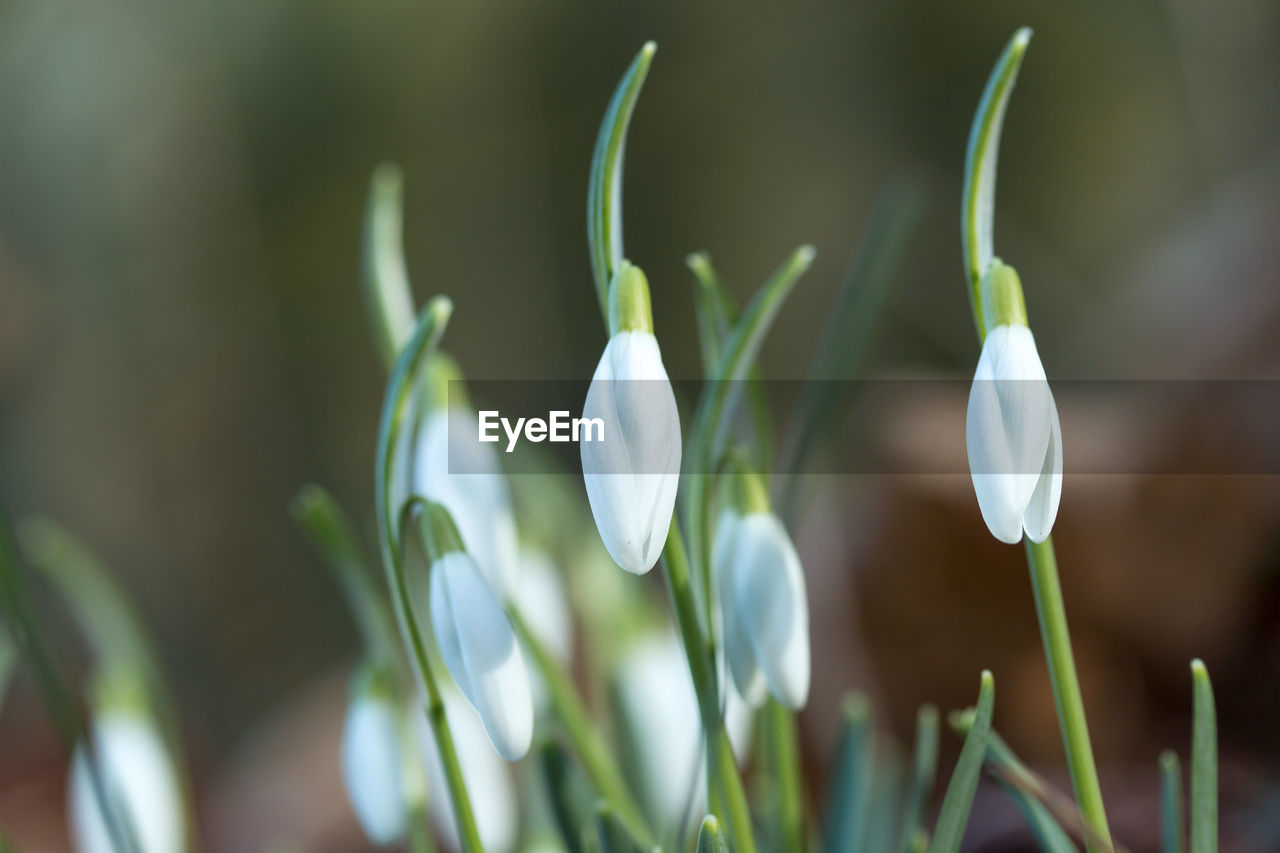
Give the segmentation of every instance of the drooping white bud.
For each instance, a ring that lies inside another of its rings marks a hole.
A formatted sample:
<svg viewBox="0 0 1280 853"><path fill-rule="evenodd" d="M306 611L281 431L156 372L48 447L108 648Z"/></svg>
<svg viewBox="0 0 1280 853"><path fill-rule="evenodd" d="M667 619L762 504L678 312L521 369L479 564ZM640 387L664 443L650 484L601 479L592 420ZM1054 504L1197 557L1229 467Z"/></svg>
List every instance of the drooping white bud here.
<svg viewBox="0 0 1280 853"><path fill-rule="evenodd" d="M407 811L401 730L401 715L392 690L387 689L386 672L370 669L357 674L342 738L342 770L348 797L368 840L375 846L390 846L403 838L407 827Z"/></svg>
<svg viewBox="0 0 1280 853"><path fill-rule="evenodd" d="M1017 544L1025 533L1034 542L1043 542L1049 535L1058 510L1062 484L1062 444L1058 412L1030 330L1026 325L1004 324L988 330L969 396L966 424L966 444L971 475L982 516L992 534L1003 543Z"/></svg>
<svg viewBox="0 0 1280 853"><path fill-rule="evenodd" d="M510 853L516 846L518 823L517 797L508 766L494 749L478 715L457 690L448 685L442 685L441 690L447 721L471 804L481 842L488 853ZM456 851L461 849L448 787L433 734L424 715L417 715L421 743L427 771L429 809L440 836L450 849Z"/></svg>
<svg viewBox="0 0 1280 853"><path fill-rule="evenodd" d="M682 453L679 413L649 315L648 286L641 270L625 262L619 268L611 286L611 336L594 374L584 407L584 420L599 419L603 426L604 441L579 441L587 495L596 524L607 549L619 567L636 574L647 573L655 564L665 544L676 499Z"/></svg>
<svg viewBox="0 0 1280 853"><path fill-rule="evenodd" d="M436 557L430 569L430 609L433 628L445 664L457 685L477 712L496 750L509 761L517 760L527 752L532 736L533 712L528 678L520 648L505 611L468 553L452 549Z"/></svg>
<svg viewBox="0 0 1280 853"><path fill-rule="evenodd" d="M782 704L793 709L802 708L807 699L810 681L809 614L804 576L799 557L781 521L769 510L759 510L740 515L733 509L725 509L718 522L713 556L723 620L725 654L738 689L749 704L758 705L764 700L766 689Z"/></svg>
<svg viewBox="0 0 1280 853"><path fill-rule="evenodd" d="M699 812L705 808L705 760L697 701L683 647L673 630L645 636L628 647L617 667L617 695L629 735L633 739L640 780L642 801L664 830L677 828L687 812ZM736 758L744 761L750 743L751 711L731 684L726 688L725 723Z"/></svg>
<svg viewBox="0 0 1280 853"><path fill-rule="evenodd" d="M185 849L186 825L178 778L170 755L156 726L143 716L132 712L108 710L94 718L91 735L104 796L115 819L108 824L90 771L84 743L78 744L73 757L69 787L69 820L71 833L78 853L118 853L111 827L115 826L136 844L138 853L172 853Z"/></svg>

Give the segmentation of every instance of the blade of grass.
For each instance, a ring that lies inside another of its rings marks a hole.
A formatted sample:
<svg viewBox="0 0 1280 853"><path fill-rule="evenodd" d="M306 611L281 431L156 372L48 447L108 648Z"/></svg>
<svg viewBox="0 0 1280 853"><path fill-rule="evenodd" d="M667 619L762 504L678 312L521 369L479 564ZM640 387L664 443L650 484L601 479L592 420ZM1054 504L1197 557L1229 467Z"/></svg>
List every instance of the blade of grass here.
<svg viewBox="0 0 1280 853"><path fill-rule="evenodd" d="M393 366L397 356L412 334L414 327L414 305L404 257L402 196L403 176L399 166L389 162L378 165L371 178L364 227L362 253L362 275L366 309L373 336L385 367Z"/></svg>
<svg viewBox="0 0 1280 853"><path fill-rule="evenodd" d="M836 294L810 364L808 379L791 421L792 440L788 443L786 461L779 469L789 474L782 506L784 519L795 521L801 477L793 476L803 471L810 455L835 425L839 414L847 409L857 385L849 381L863 373L875 329L924 207L920 191L902 182L895 182L881 191L861 239L853 264Z"/></svg>
<svg viewBox="0 0 1280 853"><path fill-rule="evenodd" d="M929 849L930 853L956 853L960 848L988 747L994 704L994 680L990 671L983 671L978 701L973 724L967 736L947 789Z"/></svg>
<svg viewBox="0 0 1280 853"><path fill-rule="evenodd" d="M964 262L970 300L980 341L986 337L981 307L981 280L993 257L993 226L997 163L1002 129L1008 101L1015 83L1022 59L1032 34L1030 29L1025 27L1018 30L1009 41L989 77L974 118L967 147L961 218Z"/></svg>
<svg viewBox="0 0 1280 853"><path fill-rule="evenodd" d="M581 827L585 823L588 810L586 806L588 784L579 777L568 753L560 743L553 739L547 739L536 751L553 818L564 842L567 853L581 853L583 848Z"/></svg>
<svg viewBox="0 0 1280 853"><path fill-rule="evenodd" d="M753 367L760 348L783 304L799 279L812 263L815 253L811 246L800 246L763 284L737 322L725 343L715 378L703 389L690 432L685 507L689 530L689 545L703 598L704 613L700 617L706 627L713 624L711 617L710 541L709 530L710 501L709 474L712 465L724 448L724 439L741 396L743 383Z"/></svg>
<svg viewBox="0 0 1280 853"><path fill-rule="evenodd" d="M389 662L399 660L396 652L392 618L382 593L374 583L374 576L349 520L336 501L326 490L317 485L308 485L301 490L291 506L294 518L316 551L329 567L341 587L359 628L368 654L376 660Z"/></svg>
<svg viewBox="0 0 1280 853"><path fill-rule="evenodd" d="M601 124L595 144L589 179L587 212L589 252L594 281L601 310L607 326L608 318L608 286L616 267L624 256L622 218L622 180L627 133L635 106L656 49L656 44L650 41L643 46L617 85Z"/></svg>
<svg viewBox="0 0 1280 853"><path fill-rule="evenodd" d="M1185 853L1185 845L1181 764L1176 753L1167 749L1159 758L1161 786L1162 849L1164 853Z"/></svg>
<svg viewBox="0 0 1280 853"><path fill-rule="evenodd" d="M646 848L633 836L629 828L608 801L600 800L596 807L596 823L602 850L606 853L644 853Z"/></svg>
<svg viewBox="0 0 1280 853"><path fill-rule="evenodd" d="M707 815L702 821L697 840L696 853L729 853L729 845L717 818L712 815Z"/></svg>
<svg viewBox="0 0 1280 853"><path fill-rule="evenodd" d="M723 345L739 315L731 297L723 287L707 253L699 252L686 257L686 264L695 277L695 312L697 317L704 378L714 378L723 350ZM772 415L761 371L758 364L753 366L748 375L747 403L750 416L750 442L765 477L772 472L773 436Z"/></svg>
<svg viewBox="0 0 1280 853"><path fill-rule="evenodd" d="M939 721L937 708L927 704L918 709L910 774L905 791L897 850L901 853L909 853L914 836L921 825L923 813L932 795L935 782L939 736Z"/></svg>
<svg viewBox="0 0 1280 853"><path fill-rule="evenodd" d="M779 841L779 850L800 852L806 850L802 785L800 771L795 718L791 711L770 697L762 710L760 718L765 749L763 758L766 776L771 782L771 810L776 826L775 838Z"/></svg>
<svg viewBox="0 0 1280 853"><path fill-rule="evenodd" d="M1217 737L1216 712L1212 687L1207 669L1202 660L1196 659L1191 664L1193 687L1193 727L1190 796L1190 853L1216 853L1218 845Z"/></svg>
<svg viewBox="0 0 1280 853"><path fill-rule="evenodd" d="M866 697L855 693L843 702L840 734L823 822L823 849L829 853L848 853L859 849L866 830L867 815L871 797L873 758L873 741L871 707Z"/></svg>

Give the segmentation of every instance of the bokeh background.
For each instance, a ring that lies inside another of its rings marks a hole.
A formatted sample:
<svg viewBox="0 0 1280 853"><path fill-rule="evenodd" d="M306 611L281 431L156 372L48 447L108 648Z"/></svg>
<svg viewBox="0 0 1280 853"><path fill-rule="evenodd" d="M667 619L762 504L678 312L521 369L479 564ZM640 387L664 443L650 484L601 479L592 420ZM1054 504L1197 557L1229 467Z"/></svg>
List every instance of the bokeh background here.
<svg viewBox="0 0 1280 853"><path fill-rule="evenodd" d="M896 180L917 188L926 205L880 319L869 374L965 377L978 356L960 268L958 209L967 129L989 68L1017 25L1036 29L1006 123L998 192L997 249L1021 271L1041 353L1051 378L1269 378L1280 366L1280 7L1268 0L1045 3L982 2L517 4L318 0L14 0L0 7L0 494L10 514L48 513L68 525L113 566L152 630L182 716L207 847L240 852L300 838L310 850L362 849L341 791L336 750L348 670L359 644L339 593L296 532L286 509L300 483L323 482L357 513L368 513L383 374L369 341L358 283L360 225L371 168L389 158L405 168L407 260L418 298L446 292L457 304L448 345L475 378L585 378L603 346L585 245L585 190L592 142L613 84L645 39L660 45L628 142L625 213L628 254L648 271L666 363L674 377L700 373L686 252L706 248L740 300L798 243L815 244L819 260L783 311L762 358L770 378L803 378L815 336L881 191ZM1134 851L1155 847L1158 751L1189 748L1190 657L1207 660L1220 704L1224 847L1269 850L1280 838L1280 489L1272 476L1068 476L1055 537L1096 749L1116 835ZM883 732L906 742L920 701L951 709L972 702L981 667L998 677L997 726L1026 759L1065 786L1061 747L1022 554L986 534L966 477L821 477L799 536L814 616L815 688L801 727L807 774L818 789L844 691L869 691ZM0 710L0 824L27 851L63 851L66 758L24 680ZM1193 409L1137 431L1122 410L1065 423L1067 458L1191 459L1214 432L1213 413ZM982 790L967 841L972 850L1022 849L1029 843L999 795ZM962 436L963 410L938 407L893 427L920 454ZM944 732L944 772L956 745Z"/></svg>

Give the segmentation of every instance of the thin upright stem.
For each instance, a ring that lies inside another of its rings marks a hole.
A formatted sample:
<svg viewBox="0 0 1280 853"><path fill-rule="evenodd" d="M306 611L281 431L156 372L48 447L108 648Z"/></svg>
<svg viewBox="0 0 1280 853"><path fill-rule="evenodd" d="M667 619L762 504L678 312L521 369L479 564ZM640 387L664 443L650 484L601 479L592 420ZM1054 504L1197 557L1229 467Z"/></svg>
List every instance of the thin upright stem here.
<svg viewBox="0 0 1280 853"><path fill-rule="evenodd" d="M716 815L728 824L733 849L742 853L755 853L755 845L746 797L721 712L715 674L715 663L711 648L702 632L685 549L677 521L673 518L663 554L663 564L672 602L691 673L702 723L706 736L709 783L719 789L726 815Z"/></svg>
<svg viewBox="0 0 1280 853"><path fill-rule="evenodd" d="M1041 545L1026 540L1026 553L1047 662L1074 792L1084 821L1092 831L1085 837L1088 853L1100 853L1113 850L1087 725L1081 692L1076 670L1052 540L1048 538Z"/></svg>

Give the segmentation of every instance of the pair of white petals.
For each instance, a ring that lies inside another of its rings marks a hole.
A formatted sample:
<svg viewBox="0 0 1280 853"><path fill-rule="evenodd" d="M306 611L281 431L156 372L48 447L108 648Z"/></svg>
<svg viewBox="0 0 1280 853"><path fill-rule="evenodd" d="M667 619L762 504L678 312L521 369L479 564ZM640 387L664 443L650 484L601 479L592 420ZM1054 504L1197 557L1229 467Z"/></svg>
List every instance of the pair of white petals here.
<svg viewBox="0 0 1280 853"><path fill-rule="evenodd" d="M1057 514L1061 495L1063 466L1061 431L1056 405L1031 332L1025 325L999 325L988 331L974 377L967 408L966 443L972 479L982 516L992 534L1003 543L1016 544L1025 534L1032 542L1041 543L1049 536Z"/></svg>
<svg viewBox="0 0 1280 853"><path fill-rule="evenodd" d="M643 331L622 331L611 337L594 373L584 407L584 419L600 418L604 428L604 441L580 441L581 458L587 494L595 522L609 554L620 567L635 574L645 574L656 564L665 544L675 504L682 453L680 422L674 394L654 334Z"/></svg>
<svg viewBox="0 0 1280 853"><path fill-rule="evenodd" d="M726 508L717 521L712 553L723 629L723 649L738 690L747 702L758 707L770 692L784 706L797 710L803 707L808 697L811 670L808 605L803 569L793 544L781 521L770 511L751 512L743 515Z"/></svg>
<svg viewBox="0 0 1280 853"><path fill-rule="evenodd" d="M128 833L140 853L177 853L186 847L186 826L178 776L161 734L151 721L140 715L119 711L106 711L93 720L91 736L99 774L116 828ZM72 762L69 789L69 819L71 835L78 853L117 853L117 847L90 772L85 743L77 744Z"/></svg>
<svg viewBox="0 0 1280 853"><path fill-rule="evenodd" d="M501 603L467 551L452 551L434 561L430 570L430 605L431 621L441 655L458 688L477 712L495 749L508 761L515 761L527 752L532 737L533 712L529 681L519 644Z"/></svg>
<svg viewBox="0 0 1280 853"><path fill-rule="evenodd" d="M407 828L407 807L401 731L401 714L392 698L361 691L352 701L345 724L342 743L342 765L344 782L349 799L367 839L376 847L390 846L403 838Z"/></svg>

